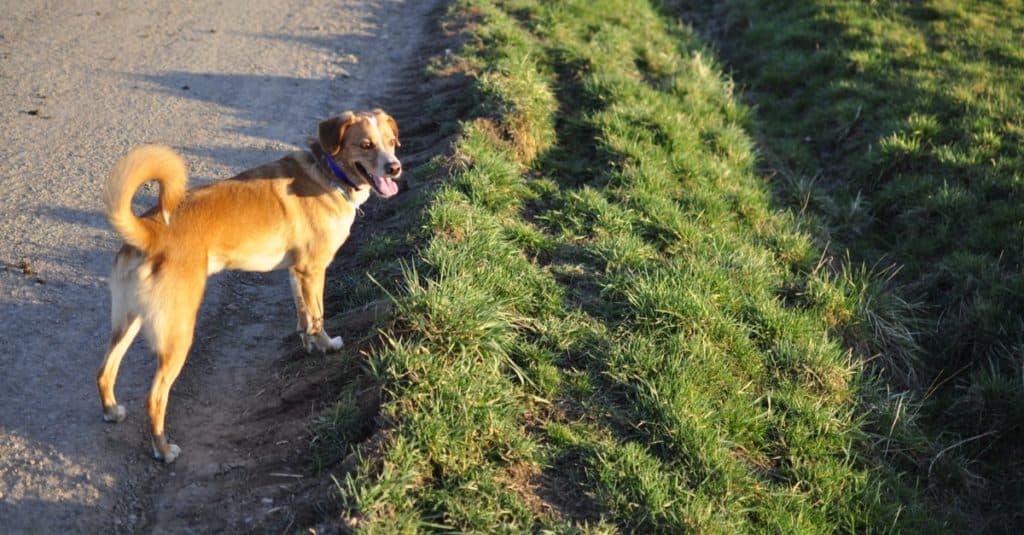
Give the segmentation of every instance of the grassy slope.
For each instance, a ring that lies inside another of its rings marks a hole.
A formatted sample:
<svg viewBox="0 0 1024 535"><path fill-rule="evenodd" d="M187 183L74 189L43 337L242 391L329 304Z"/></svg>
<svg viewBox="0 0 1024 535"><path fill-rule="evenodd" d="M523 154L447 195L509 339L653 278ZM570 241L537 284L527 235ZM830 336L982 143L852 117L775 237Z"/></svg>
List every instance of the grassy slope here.
<svg viewBox="0 0 1024 535"><path fill-rule="evenodd" d="M749 86L749 100L758 106L758 134L766 153L765 161L789 205L803 207L819 240L868 264L901 266L885 296L919 303L914 314L889 313L890 324L915 333L913 345L895 343L878 351L900 363L889 376L925 402L917 414L936 450L955 445L941 456L948 469L935 470L936 452L911 459L938 494L952 505L977 512L991 529L1019 529L1024 491L1024 468L1021 463L1024 432L1024 99L1023 4L1019 1L866 2L838 0L779 2L732 0L724 2L668 2L688 6L697 26L713 35L738 80Z"/></svg>
<svg viewBox="0 0 1024 535"><path fill-rule="evenodd" d="M757 174L746 110L690 31L666 23L647 2L557 2L463 0L453 6L450 20L463 24L466 46L438 70L465 70L475 81L459 103L475 103L450 158L434 171L448 174L422 214L422 248L405 267L403 287L391 290L395 311L382 347L372 351L370 378L384 390L376 438L354 448L364 459L339 487L350 523L374 531L432 529L489 532L552 529L739 532L914 531L936 527L916 492L882 460L893 439L866 433L864 428L904 429L899 397L887 397L835 335L856 327L871 293L870 273L833 275L818 262L821 253L789 214L771 208L771 195ZM358 380L323 424L320 435L345 448L365 437L357 391L366 383ZM366 260L393 255L395 248L379 244L367 248Z"/></svg>

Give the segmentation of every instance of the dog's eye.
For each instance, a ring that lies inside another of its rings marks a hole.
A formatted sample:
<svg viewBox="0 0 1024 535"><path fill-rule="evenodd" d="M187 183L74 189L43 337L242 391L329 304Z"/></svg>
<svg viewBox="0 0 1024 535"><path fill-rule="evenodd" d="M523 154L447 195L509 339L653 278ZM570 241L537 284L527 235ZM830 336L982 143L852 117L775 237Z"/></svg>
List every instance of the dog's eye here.
<svg viewBox="0 0 1024 535"><path fill-rule="evenodd" d="M361 145L362 149L367 150L368 150L373 148L373 144L370 140L364 139Z"/></svg>

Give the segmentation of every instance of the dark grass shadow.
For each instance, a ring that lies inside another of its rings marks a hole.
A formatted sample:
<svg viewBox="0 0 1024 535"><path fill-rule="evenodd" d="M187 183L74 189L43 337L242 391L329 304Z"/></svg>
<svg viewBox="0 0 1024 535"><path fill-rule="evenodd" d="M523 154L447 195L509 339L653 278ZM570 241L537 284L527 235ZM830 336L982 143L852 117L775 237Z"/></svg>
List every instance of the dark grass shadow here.
<svg viewBox="0 0 1024 535"><path fill-rule="evenodd" d="M779 14L763 8L709 10L686 0L663 4L666 16L684 18L712 41L738 81L747 87L743 100L760 110L750 128L761 148L763 172L822 177L815 186L839 204L861 197L865 208L854 226L827 207L811 208L838 248L846 248L854 259L872 265L882 261L903 265L898 281L911 286L912 298L925 298L932 327L921 339L928 349L928 375L966 365L986 366L990 357L999 360L1003 347L1024 344L1024 333L1015 327L1024 317L1024 297L1019 292L1021 274L1013 271L1024 261L1024 243L1010 221L1024 217L1019 189L1013 186L1022 156L1019 143L1006 143L990 160L977 165L927 151L930 143L950 147L953 152L970 150L969 131L974 118L965 105L949 94L946 82L923 85L912 75L914 67L926 68L926 63L901 65L886 72L884 64L866 73L850 69L841 53L875 47L870 35L853 36L838 24L814 16L814 4L794 4ZM992 331L1007 335L980 340L966 333L952 333L948 322L960 307L974 308L975 292L1008 313ZM878 141L895 134L913 135L904 123L914 113L937 118L936 135L921 140L922 149L883 153ZM987 286L958 289L941 287L942 271L950 268L966 278L977 276L984 266L994 266L1003 274ZM897 8L926 39L935 39L927 24L938 14L913 3ZM783 180L771 180L775 209L799 210L799 195ZM766 39L762 28L755 30L730 17L752 17L751 12L764 15L763 20L781 25L788 38ZM947 187L961 187L963 193L940 207L927 201L943 195ZM976 255L975 268L959 265L958 254ZM784 60L798 67L788 71L775 68ZM821 42L822 35L842 35L834 41ZM784 16L788 25L773 19Z"/></svg>
<svg viewBox="0 0 1024 535"><path fill-rule="evenodd" d="M548 211L559 209L562 196L586 188L602 189L608 187L620 156L600 145L597 129L589 119L604 110L609 102L585 87L582 81L590 66L583 60L568 57L562 50L548 50L555 78L553 90L559 105L555 117L556 143L539 155L531 166L538 172L557 183L560 193L554 198L543 196L524 203L520 216L548 234L559 234L558 223L543 217ZM560 353L554 364L564 371L584 372L595 389L581 400L578 393L563 389L558 395L558 405L574 407L564 417L566 422L588 421L620 445L635 443L659 461L668 465L682 461L696 465L700 462L690 454L631 423L658 416L651 413L639 414L629 410L637 404L631 393L632 386L613 380L608 360L613 349L610 340L586 337ZM563 307L608 326L609 332L630 319L626 307L610 305L604 294L606 260L583 246L563 244L539 252L536 256L537 263L550 271L558 283L565 289ZM566 518L580 523L601 520L602 498L594 495L594 467L602 464L602 453L590 445L566 449L537 479L537 495ZM584 404L603 408L597 413L582 417Z"/></svg>
<svg viewBox="0 0 1024 535"><path fill-rule="evenodd" d="M598 187L605 185L614 156L597 144L597 131L588 120L588 116L602 111L608 103L587 90L581 82L582 74L591 68L584 60L568 57L560 51L554 49L551 53L555 75L555 94L559 107L555 120L557 139L555 145L538 157L533 167L545 170L555 178L563 188L578 189L588 184Z"/></svg>
<svg viewBox="0 0 1024 535"><path fill-rule="evenodd" d="M1019 227L1007 222L1024 219L1024 200L1017 185L1023 156L1019 133L1012 128L991 130L1000 140L977 165L964 156L985 144L977 125L1015 122L1013 110L979 111L952 92L960 78L982 92L990 80L967 80L959 62L978 64L986 59L991 73L1021 65L1021 58L1009 57L1005 44L958 37L952 51L950 38L961 20L926 3L914 2L878 6L884 18L897 18L927 45L920 53L901 58L895 49L854 68L851 51L875 53L879 36L841 26L820 2L795 2L782 7L743 2L733 6L678 0L659 3L665 17L686 20L711 43L738 85L745 87L743 100L758 111L749 129L759 146L762 174L816 176L812 194L826 199L801 208L800 192L785 180L767 180L776 210L809 210L815 218L813 232L824 230L834 251L846 250L855 263L902 266L892 291L911 301L920 300L918 339L924 349L917 374L924 378L917 394L928 400L919 416L928 436L954 448L971 463L956 470L984 475L984 484L945 483L930 473L921 475L941 502L985 520L990 531L1020 532L1024 522L1019 506L1024 496L1024 466L1019 462L1024 429L1020 411L1004 409L1024 399L1020 347L1024 347L1024 277L1019 268L1024 262L1024 246ZM920 142L883 155L879 141L893 135ZM851 205L862 200L863 211L852 222L829 203ZM907 119L915 115L933 117L936 124L916 133ZM950 57L937 66L929 57L948 52ZM852 27L863 23L850 14ZM1004 9L979 5L982 11ZM945 17L947 26L934 25ZM948 202L933 202L948 195Z"/></svg>
<svg viewBox="0 0 1024 535"><path fill-rule="evenodd" d="M562 517L576 523L595 523L601 520L604 507L598 498L593 495L591 489L593 485L588 476L585 467L594 464L598 455L590 448L578 447L568 449L553 459L551 463L543 469L537 481L538 487L537 494Z"/></svg>

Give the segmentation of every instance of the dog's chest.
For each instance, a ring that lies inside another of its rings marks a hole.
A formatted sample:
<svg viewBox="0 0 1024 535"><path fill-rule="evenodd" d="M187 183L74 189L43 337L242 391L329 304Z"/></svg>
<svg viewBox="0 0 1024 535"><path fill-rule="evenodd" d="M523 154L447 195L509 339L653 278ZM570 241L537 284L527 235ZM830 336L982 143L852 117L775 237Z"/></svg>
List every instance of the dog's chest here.
<svg viewBox="0 0 1024 535"><path fill-rule="evenodd" d="M325 234L327 238L328 246L335 252L341 247L348 237L355 218L355 213L347 213L334 217L326 221L325 230Z"/></svg>

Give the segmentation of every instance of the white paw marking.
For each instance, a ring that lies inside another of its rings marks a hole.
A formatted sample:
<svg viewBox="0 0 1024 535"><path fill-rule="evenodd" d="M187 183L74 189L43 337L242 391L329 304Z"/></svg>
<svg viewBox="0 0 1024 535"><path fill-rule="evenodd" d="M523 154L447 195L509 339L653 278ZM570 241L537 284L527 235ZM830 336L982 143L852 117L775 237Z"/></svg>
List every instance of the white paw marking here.
<svg viewBox="0 0 1024 535"><path fill-rule="evenodd" d="M329 343L328 345L330 350L335 351L340 350L344 345L342 337L338 336L329 339Z"/></svg>
<svg viewBox="0 0 1024 535"><path fill-rule="evenodd" d="M168 454L164 456L164 460L165 464L170 464L180 455L181 451L180 447L174 444L170 444Z"/></svg>
<svg viewBox="0 0 1024 535"><path fill-rule="evenodd" d="M341 336L333 337L329 337L326 333L322 332L314 335L304 333L300 333L300 337L304 349L307 353L311 353L316 349L325 353L339 350L345 345Z"/></svg>
<svg viewBox="0 0 1024 535"><path fill-rule="evenodd" d="M181 451L180 447L175 444L169 444L167 455L162 454L154 442L153 446L154 458L158 460L163 460L165 464L170 464L180 455Z"/></svg>
<svg viewBox="0 0 1024 535"><path fill-rule="evenodd" d="M104 412L103 416L103 420L107 422L114 423L119 423L123 421L126 417L126 410L123 405L118 404L115 408L112 414L108 412Z"/></svg>

